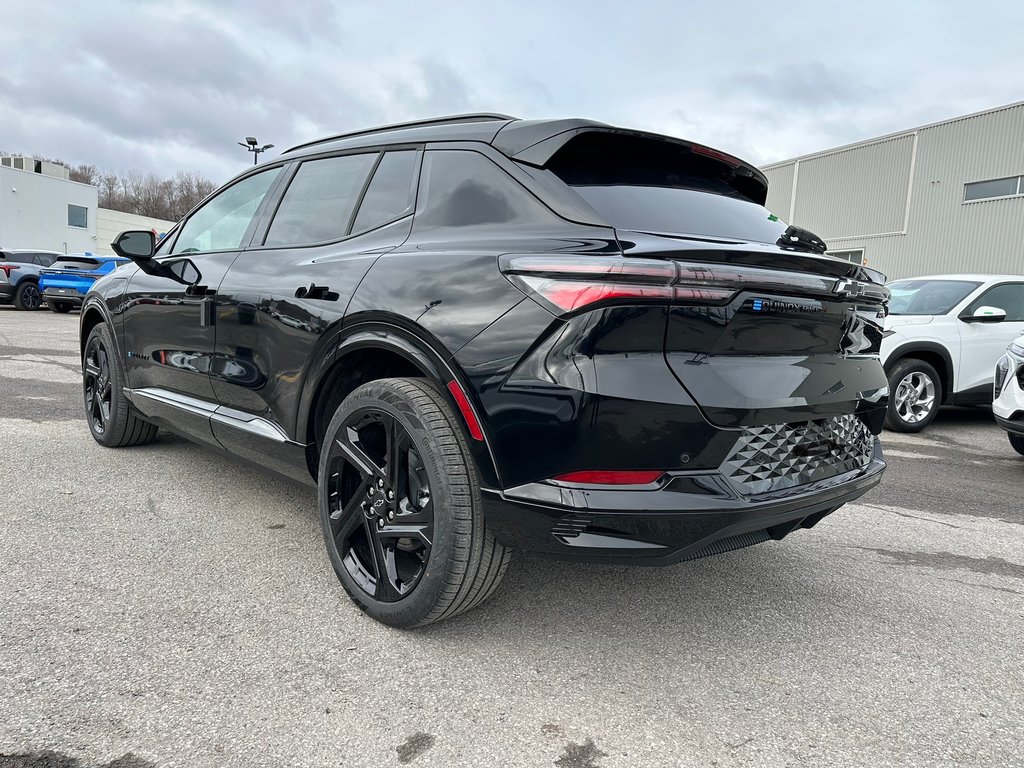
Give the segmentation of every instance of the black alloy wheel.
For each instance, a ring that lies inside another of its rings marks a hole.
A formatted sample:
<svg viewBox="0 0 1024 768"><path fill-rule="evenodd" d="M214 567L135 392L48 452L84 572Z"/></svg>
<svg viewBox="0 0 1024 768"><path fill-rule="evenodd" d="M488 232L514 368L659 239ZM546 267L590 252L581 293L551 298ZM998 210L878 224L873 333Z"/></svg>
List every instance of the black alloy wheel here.
<svg viewBox="0 0 1024 768"><path fill-rule="evenodd" d="M341 403L326 431L318 470L322 529L331 565L348 594L359 607L378 621L400 628L420 626L453 616L479 604L495 590L510 560L510 553L487 532L475 469L456 416L438 387L423 379L392 379L375 380L359 387Z"/></svg>
<svg viewBox="0 0 1024 768"><path fill-rule="evenodd" d="M365 409L349 415L329 449L328 472L331 533L343 566L356 584L371 597L378 601L395 602L414 590L430 558L434 514L429 482L423 462L402 422L385 411Z"/></svg>
<svg viewBox="0 0 1024 768"><path fill-rule="evenodd" d="M91 433L97 442L108 447L121 447L145 444L155 439L159 428L145 420L133 409L122 390L123 374L110 330L103 322L92 329L86 341L82 363L83 369L83 391L86 416Z"/></svg>
<svg viewBox="0 0 1024 768"><path fill-rule="evenodd" d="M42 304L42 295L36 282L24 280L18 286L15 296L15 307L20 310L34 311L40 308Z"/></svg>
<svg viewBox="0 0 1024 768"><path fill-rule="evenodd" d="M111 360L103 339L98 333L90 338L86 348L83 364L83 379L86 414L93 433L102 436L107 430L111 420L113 392L111 377Z"/></svg>

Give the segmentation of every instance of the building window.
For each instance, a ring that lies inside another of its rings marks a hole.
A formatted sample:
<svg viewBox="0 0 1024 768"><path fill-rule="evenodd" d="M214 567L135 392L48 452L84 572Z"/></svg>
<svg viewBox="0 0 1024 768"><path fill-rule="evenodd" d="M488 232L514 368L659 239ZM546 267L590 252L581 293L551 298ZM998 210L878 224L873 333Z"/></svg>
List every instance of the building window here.
<svg viewBox="0 0 1024 768"><path fill-rule="evenodd" d="M1015 176L998 179L975 182L965 184L964 195L964 202L1016 196L1024 194L1024 177Z"/></svg>
<svg viewBox="0 0 1024 768"><path fill-rule="evenodd" d="M837 258L845 260L855 264L862 265L864 264L864 249L856 249L854 250L829 251L827 255Z"/></svg>
<svg viewBox="0 0 1024 768"><path fill-rule="evenodd" d="M88 227L88 208L81 206L70 204L68 206L68 226L83 229Z"/></svg>

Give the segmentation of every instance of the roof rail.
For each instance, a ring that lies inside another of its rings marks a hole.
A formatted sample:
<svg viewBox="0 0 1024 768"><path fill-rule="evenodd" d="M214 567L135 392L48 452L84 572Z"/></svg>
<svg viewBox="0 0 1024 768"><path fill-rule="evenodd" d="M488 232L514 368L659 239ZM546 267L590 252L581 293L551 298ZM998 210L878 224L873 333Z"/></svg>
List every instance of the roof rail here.
<svg viewBox="0 0 1024 768"><path fill-rule="evenodd" d="M293 146L281 153L286 154L295 150L329 142L358 136L417 127L476 122L515 120L512 116L494 113L465 114L439 117L394 124L334 135Z"/></svg>

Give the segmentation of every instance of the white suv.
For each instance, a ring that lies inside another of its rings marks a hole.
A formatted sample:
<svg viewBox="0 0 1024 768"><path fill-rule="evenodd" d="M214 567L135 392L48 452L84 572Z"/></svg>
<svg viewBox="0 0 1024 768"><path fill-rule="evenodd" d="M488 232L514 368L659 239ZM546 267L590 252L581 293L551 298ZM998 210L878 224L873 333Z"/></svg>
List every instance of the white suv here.
<svg viewBox="0 0 1024 768"><path fill-rule="evenodd" d="M941 275L894 281L888 284L892 294L881 347L881 357L889 382L889 407L885 423L889 429L904 432L917 432L929 424L942 404L961 405L985 405L993 401L993 372L997 361L1014 338L1024 332L1024 275Z"/></svg>
<svg viewBox="0 0 1024 768"><path fill-rule="evenodd" d="M995 371L993 412L998 423L1007 432L1011 446L1019 453L1024 455L1024 337L1019 337L1010 345L1005 354L997 363Z"/></svg>

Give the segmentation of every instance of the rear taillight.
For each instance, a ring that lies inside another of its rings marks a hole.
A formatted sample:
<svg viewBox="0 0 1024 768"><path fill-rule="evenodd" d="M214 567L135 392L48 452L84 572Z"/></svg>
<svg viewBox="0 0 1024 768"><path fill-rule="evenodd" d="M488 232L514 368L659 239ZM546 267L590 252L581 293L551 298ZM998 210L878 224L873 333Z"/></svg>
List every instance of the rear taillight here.
<svg viewBox="0 0 1024 768"><path fill-rule="evenodd" d="M551 479L560 482L578 484L605 485L643 485L653 483L665 474L663 470L585 470L567 473L557 476Z"/></svg>
<svg viewBox="0 0 1024 768"><path fill-rule="evenodd" d="M570 312L601 303L617 302L630 303L663 302L697 304L724 304L735 295L735 288L710 285L704 275L692 280L685 277L674 262L614 257L546 257L520 256L503 258L501 266L507 277L529 294L541 298L561 312Z"/></svg>
<svg viewBox="0 0 1024 768"><path fill-rule="evenodd" d="M16 265L0 264L0 282L7 283L10 281L10 272L20 268Z"/></svg>

